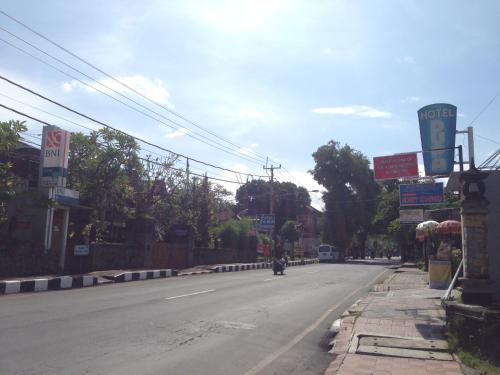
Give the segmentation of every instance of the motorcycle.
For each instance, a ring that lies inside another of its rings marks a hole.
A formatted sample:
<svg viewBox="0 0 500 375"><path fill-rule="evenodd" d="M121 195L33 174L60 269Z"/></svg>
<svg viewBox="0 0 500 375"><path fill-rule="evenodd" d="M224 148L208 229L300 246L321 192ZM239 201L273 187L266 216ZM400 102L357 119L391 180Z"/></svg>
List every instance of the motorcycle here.
<svg viewBox="0 0 500 375"><path fill-rule="evenodd" d="M286 266L286 260L284 259L277 259L273 260L273 269L274 275L277 275L279 273L282 275L284 275L284 271Z"/></svg>

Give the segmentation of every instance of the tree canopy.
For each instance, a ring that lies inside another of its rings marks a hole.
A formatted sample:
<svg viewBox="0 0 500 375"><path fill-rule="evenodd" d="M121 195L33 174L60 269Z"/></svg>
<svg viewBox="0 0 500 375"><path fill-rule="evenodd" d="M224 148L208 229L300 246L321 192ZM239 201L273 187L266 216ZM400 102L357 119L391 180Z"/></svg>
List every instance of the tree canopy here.
<svg viewBox="0 0 500 375"><path fill-rule="evenodd" d="M366 156L347 145L343 145L333 140L318 148L313 154L315 165L314 169L310 171L317 182L326 188L326 192L322 195L325 203L325 211L323 223L323 242L334 244L342 248L346 248L355 243L360 245L352 250L364 257L365 244L376 209L376 204L379 187L374 181L372 172L369 167L369 162Z"/></svg>

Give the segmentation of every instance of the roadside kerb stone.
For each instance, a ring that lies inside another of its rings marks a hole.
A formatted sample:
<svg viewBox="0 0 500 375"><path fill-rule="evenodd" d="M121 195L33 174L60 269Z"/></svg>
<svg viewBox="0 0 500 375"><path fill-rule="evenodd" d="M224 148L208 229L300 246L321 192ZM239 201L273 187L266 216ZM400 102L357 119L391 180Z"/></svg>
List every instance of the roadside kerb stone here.
<svg viewBox="0 0 500 375"><path fill-rule="evenodd" d="M257 262L259 263L245 264L239 264L223 265L215 266L212 270L217 273L226 272L232 272L248 270L261 269L267 269L272 267L272 263L268 262ZM289 261L288 263L288 267L304 265L319 263L318 259L309 259L305 260Z"/></svg>
<svg viewBox="0 0 500 375"><path fill-rule="evenodd" d="M39 292L51 290L56 290L87 287L98 285L98 278L94 276L86 275L81 276L63 276L47 278L38 278L18 280L10 280L0 281L0 294L12 294L16 293Z"/></svg>

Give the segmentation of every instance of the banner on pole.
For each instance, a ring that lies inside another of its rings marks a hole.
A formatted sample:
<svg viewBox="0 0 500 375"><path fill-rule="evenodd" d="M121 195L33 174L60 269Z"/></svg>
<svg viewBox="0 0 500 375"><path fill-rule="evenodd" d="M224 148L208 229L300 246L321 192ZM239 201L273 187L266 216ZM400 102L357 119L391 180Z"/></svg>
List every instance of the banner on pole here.
<svg viewBox="0 0 500 375"><path fill-rule="evenodd" d="M449 175L453 170L457 111L457 107L450 104L439 103L426 106L422 108L418 111L418 115L422 148L425 170L427 176L442 175Z"/></svg>

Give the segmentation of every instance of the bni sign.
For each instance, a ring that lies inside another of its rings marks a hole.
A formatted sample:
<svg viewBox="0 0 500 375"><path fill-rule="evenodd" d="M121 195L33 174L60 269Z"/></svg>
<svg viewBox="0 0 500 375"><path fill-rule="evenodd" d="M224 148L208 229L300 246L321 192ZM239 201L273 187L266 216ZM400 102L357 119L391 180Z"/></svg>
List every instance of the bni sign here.
<svg viewBox="0 0 500 375"><path fill-rule="evenodd" d="M429 183L427 184L403 184L399 185L400 197L400 206L410 206L429 205L443 203L444 191L443 183Z"/></svg>
<svg viewBox="0 0 500 375"><path fill-rule="evenodd" d="M46 126L43 128L42 141L42 164L40 180L40 185L46 187L65 187L68 171L68 161L70 137L71 133L58 128L54 126Z"/></svg>
<svg viewBox="0 0 500 375"><path fill-rule="evenodd" d="M426 106L422 108L418 111L418 115L422 148L425 170L427 176L442 175L448 175L453 171L457 109L458 108L450 104L439 103Z"/></svg>
<svg viewBox="0 0 500 375"><path fill-rule="evenodd" d="M416 153L410 153L404 154L376 157L373 158L374 162L374 180L384 180L402 178L407 178L418 177L418 166Z"/></svg>

